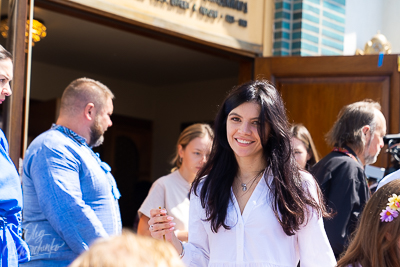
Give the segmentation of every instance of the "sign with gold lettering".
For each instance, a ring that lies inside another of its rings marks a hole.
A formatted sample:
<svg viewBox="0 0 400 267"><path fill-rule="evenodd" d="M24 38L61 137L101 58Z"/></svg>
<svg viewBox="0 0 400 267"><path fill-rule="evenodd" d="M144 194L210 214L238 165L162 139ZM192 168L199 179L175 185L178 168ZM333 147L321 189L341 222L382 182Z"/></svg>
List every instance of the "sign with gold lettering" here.
<svg viewBox="0 0 400 267"><path fill-rule="evenodd" d="M259 0L159 0L64 0L115 15L132 21L146 24L169 31L175 32L188 37L248 52L258 54L262 54L263 37L264 27L272 27L272 19L269 26L264 24L265 1Z"/></svg>

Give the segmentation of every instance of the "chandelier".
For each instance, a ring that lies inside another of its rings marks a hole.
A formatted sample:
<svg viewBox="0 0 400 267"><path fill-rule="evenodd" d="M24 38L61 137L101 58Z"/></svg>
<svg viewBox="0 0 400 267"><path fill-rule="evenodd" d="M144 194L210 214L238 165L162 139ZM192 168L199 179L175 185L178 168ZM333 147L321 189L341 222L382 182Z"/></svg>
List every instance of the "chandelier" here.
<svg viewBox="0 0 400 267"><path fill-rule="evenodd" d="M38 42L42 39L47 35L46 31L47 29L43 23L43 22L38 21L40 20L33 19L32 32L32 46L34 46L36 42ZM9 31L8 22L8 18L2 18L0 22L0 32L3 37L6 38L8 37L8 29ZM29 26L30 22L31 21L27 20L26 27L25 38L25 42L28 43L29 33Z"/></svg>

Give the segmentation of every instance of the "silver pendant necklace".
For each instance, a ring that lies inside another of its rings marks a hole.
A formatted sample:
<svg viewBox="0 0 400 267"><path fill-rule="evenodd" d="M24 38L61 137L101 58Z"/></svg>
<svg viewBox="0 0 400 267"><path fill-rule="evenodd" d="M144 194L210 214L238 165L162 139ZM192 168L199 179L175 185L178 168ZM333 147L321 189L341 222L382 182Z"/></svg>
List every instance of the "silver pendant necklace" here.
<svg viewBox="0 0 400 267"><path fill-rule="evenodd" d="M241 187L243 188L241 188L243 192L246 192L248 188L247 187L247 183L242 182L241 178L238 176L239 179L241 183ZM256 180L263 172L263 171L259 173L251 180L250 188L253 185Z"/></svg>
<svg viewBox="0 0 400 267"><path fill-rule="evenodd" d="M247 185L245 183L241 183L242 190L243 192L247 191Z"/></svg>

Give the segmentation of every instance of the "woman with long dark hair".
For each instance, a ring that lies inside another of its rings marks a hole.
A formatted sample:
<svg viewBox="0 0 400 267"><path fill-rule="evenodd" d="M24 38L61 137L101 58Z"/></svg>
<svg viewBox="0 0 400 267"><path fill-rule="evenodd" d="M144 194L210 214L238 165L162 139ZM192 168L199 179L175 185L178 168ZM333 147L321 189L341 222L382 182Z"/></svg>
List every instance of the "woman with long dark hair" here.
<svg viewBox="0 0 400 267"><path fill-rule="evenodd" d="M233 89L223 103L215 121L215 135L212 151L209 159L196 178L192 186L189 221L189 242L182 245L173 234L174 225L172 217L167 215L165 210L152 209L149 223L152 236L159 239L165 238L173 244L182 257L187 266L230 266L262 267L297 266L300 259L302 267L315 266L335 266L336 262L325 233L322 218L326 213L319 188L311 175L300 170L293 155L290 140L291 135L282 99L273 85L266 81L254 81L239 86Z"/></svg>

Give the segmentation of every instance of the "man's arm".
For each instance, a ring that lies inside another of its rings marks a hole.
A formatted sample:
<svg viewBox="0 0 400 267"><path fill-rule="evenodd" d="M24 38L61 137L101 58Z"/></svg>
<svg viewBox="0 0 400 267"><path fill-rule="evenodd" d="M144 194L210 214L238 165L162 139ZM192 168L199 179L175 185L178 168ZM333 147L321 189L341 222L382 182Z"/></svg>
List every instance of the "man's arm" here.
<svg viewBox="0 0 400 267"><path fill-rule="evenodd" d="M79 171L80 171L80 163L72 153L66 149L62 151L44 146L32 158L30 166L30 176L34 184L40 207L44 215L54 229L65 241L70 248L76 253L80 253L88 249L88 247L96 238L108 236L102 224L90 206L86 205L82 198L82 194Z"/></svg>

